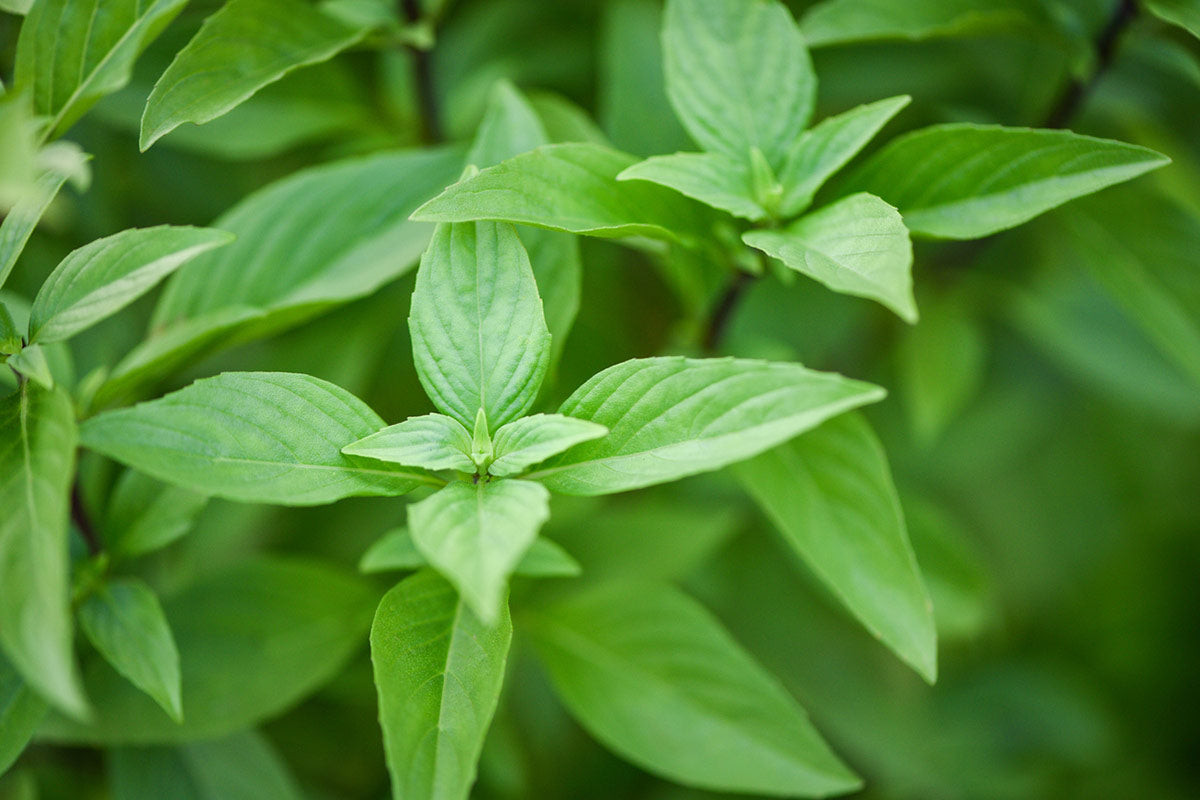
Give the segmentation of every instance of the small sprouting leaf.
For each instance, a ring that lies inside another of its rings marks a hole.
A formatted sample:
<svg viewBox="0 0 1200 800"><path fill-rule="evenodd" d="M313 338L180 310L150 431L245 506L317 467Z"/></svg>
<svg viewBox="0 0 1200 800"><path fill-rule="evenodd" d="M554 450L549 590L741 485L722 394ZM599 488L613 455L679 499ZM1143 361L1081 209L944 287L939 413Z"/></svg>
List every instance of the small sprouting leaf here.
<svg viewBox="0 0 1200 800"><path fill-rule="evenodd" d="M861 783L833 754L790 694L745 652L704 608L681 592L664 584L608 584L537 613L531 621L535 642L557 690L570 711L590 733L621 756L657 774L686 785L713 790L784 796L821 796L855 790Z"/></svg>
<svg viewBox="0 0 1200 800"><path fill-rule="evenodd" d="M774 0L668 0L663 33L665 83L672 106L692 138L707 151L720 153L745 163L753 146L759 148L773 168L781 166L788 146L809 122L816 96L816 79L803 37L786 6Z"/></svg>
<svg viewBox="0 0 1200 800"><path fill-rule="evenodd" d="M114 668L134 685L144 691L175 719L182 722L179 656L165 615L154 592L141 581L126 578L111 581L101 586L84 600L78 610L80 627L95 647Z"/></svg>
<svg viewBox="0 0 1200 800"><path fill-rule="evenodd" d="M801 218L784 230L761 230L744 233L743 240L748 244L783 262L786 266L815 279L836 291L877 300L912 324L918 319L912 287L912 246L903 219L896 209L879 198L863 192L841 199Z"/></svg>
<svg viewBox="0 0 1200 800"><path fill-rule="evenodd" d="M735 467L735 474L780 530L787 542L841 601L878 638L931 683L936 679L936 635L932 605L920 575L883 448L864 419L859 414L844 414L783 445Z"/></svg>
<svg viewBox="0 0 1200 800"><path fill-rule="evenodd" d="M8 359L7 363L12 369L46 389L53 389L55 384L54 376L44 348L39 344L32 344L23 348Z"/></svg>
<svg viewBox="0 0 1200 800"><path fill-rule="evenodd" d="M899 209L910 232L932 237L971 240L1013 227L1069 201L1168 164L1169 158L1143 147L1056 130L1046 130L957 123L928 127L897 138L867 160L840 187L842 195L861 190L879 195Z"/></svg>
<svg viewBox="0 0 1200 800"><path fill-rule="evenodd" d="M89 157L74 147L62 147L57 142L54 146L63 156L60 163L44 172L35 182L33 186L6 214L0 227L0 288L5 283L33 230L61 188L68 180L86 177L86 162Z"/></svg>
<svg viewBox="0 0 1200 800"><path fill-rule="evenodd" d="M367 457L401 465L434 470L452 469L470 473L476 469L470 457L471 447L471 435L456 419L440 414L429 414L410 418L343 447L342 452L349 455Z"/></svg>
<svg viewBox="0 0 1200 800"><path fill-rule="evenodd" d="M1147 0L1144 5L1152 14L1166 22L1178 26L1200 39L1200 3L1195 0Z"/></svg>
<svg viewBox="0 0 1200 800"><path fill-rule="evenodd" d="M200 254L233 241L232 235L219 230L165 226L128 230L93 242L70 253L47 278L33 302L30 319L30 341L51 342L67 339L128 305L172 272Z"/></svg>
<svg viewBox="0 0 1200 800"><path fill-rule="evenodd" d="M117 481L105 511L101 526L107 550L116 557L133 557L161 549L186 534L208 502L208 496L178 487L166 485L135 470L127 470Z"/></svg>
<svg viewBox="0 0 1200 800"><path fill-rule="evenodd" d="M755 221L764 219L770 215L754 198L749 169L744 161L738 161L720 153L676 153L671 155L654 156L624 170L617 176L618 180L644 180L670 188L708 205L736 216Z"/></svg>
<svg viewBox="0 0 1200 800"><path fill-rule="evenodd" d="M549 516L549 494L543 486L528 481L507 479L474 483L453 482L426 499L408 506L408 522L415 544L424 557L456 587L472 610L489 626L498 619L509 576L534 540L539 529Z"/></svg>
<svg viewBox="0 0 1200 800"><path fill-rule="evenodd" d="M404 494L422 483L441 483L426 473L341 454L340 448L382 428L384 422L357 398L337 386L304 374L226 373L197 382L160 399L92 417L82 425L81 438L83 445L164 481L207 494L243 501L289 505L326 504L347 496Z"/></svg>
<svg viewBox="0 0 1200 800"><path fill-rule="evenodd" d="M46 710L46 703L38 696L12 667L4 657L0 654L0 775L4 774L21 753L32 737Z"/></svg>
<svg viewBox="0 0 1200 800"><path fill-rule="evenodd" d="M792 364L736 359L695 360L678 356L630 360L606 369L582 385L559 409L562 414L602 424L611 430L606 437L581 444L549 460L526 478L539 480L553 490L567 494L592 495L626 491L716 469L754 456L787 440L837 414L882 398L885 392L876 386Z"/></svg>
<svg viewBox="0 0 1200 800"><path fill-rule="evenodd" d="M1019 3L1012 0L928 0L898 3L891 0L826 0L812 6L802 18L801 29L811 47L819 47L851 42L892 39L919 40L941 36L964 35L1011 28L1031 22Z"/></svg>
<svg viewBox="0 0 1200 800"><path fill-rule="evenodd" d="M488 469L490 474L499 477L515 475L527 468L582 442L598 438L607 434L608 429L602 425L557 414L538 414L510 422L497 431L493 442L495 459Z"/></svg>
<svg viewBox="0 0 1200 800"><path fill-rule="evenodd" d="M783 217L791 217L805 210L820 187L863 148L891 118L910 102L910 96L903 95L860 106L836 116L828 118L804 133L789 148L786 159L778 177L784 191L779 213Z"/></svg>
<svg viewBox="0 0 1200 800"><path fill-rule="evenodd" d="M548 365L550 340L529 259L511 225L481 222L440 226L421 260L414 289L409 321L416 369L425 391L438 408L472 430L481 408L492 431L523 414L535 399Z"/></svg>
<svg viewBox="0 0 1200 800"><path fill-rule="evenodd" d="M387 532L370 547L359 562L359 569L365 573L411 570L418 569L428 563L417 549L407 528L401 527ZM530 577L567 577L577 575L581 572L580 565L562 547L547 539L539 537L530 546L513 571L514 575Z"/></svg>
<svg viewBox="0 0 1200 800"><path fill-rule="evenodd" d="M182 123L204 123L221 115L296 68L324 61L358 41L368 29L353 27L301 0L230 0L204 22L198 33L176 56L151 93L144 112L139 144L142 151Z"/></svg>
<svg viewBox="0 0 1200 800"><path fill-rule="evenodd" d="M371 650L386 757L395 800L466 800L476 776L477 763L500 695L512 633L507 607L498 610L497 620L488 625L477 617L449 583L429 570L410 576L390 591L380 602L371 631Z"/></svg>

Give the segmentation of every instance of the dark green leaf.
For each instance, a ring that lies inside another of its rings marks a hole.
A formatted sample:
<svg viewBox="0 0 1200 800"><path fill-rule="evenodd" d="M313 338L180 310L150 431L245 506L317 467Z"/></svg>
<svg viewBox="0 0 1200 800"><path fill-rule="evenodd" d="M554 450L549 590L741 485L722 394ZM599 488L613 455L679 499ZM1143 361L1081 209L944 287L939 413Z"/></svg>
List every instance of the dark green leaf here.
<svg viewBox="0 0 1200 800"><path fill-rule="evenodd" d="M1152 14L1169 23L1177 26L1189 32L1195 37L1200 38L1200 3L1195 0L1147 0L1145 6Z"/></svg>

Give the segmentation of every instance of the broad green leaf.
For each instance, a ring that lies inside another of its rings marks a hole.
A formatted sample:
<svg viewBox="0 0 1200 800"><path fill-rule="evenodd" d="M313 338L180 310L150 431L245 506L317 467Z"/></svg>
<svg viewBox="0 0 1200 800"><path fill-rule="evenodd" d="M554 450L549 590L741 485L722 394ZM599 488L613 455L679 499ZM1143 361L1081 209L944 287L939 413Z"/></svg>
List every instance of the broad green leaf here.
<svg viewBox="0 0 1200 800"><path fill-rule="evenodd" d="M453 418L440 414L429 414L410 418L343 447L342 452L349 455L366 457L406 466L418 467L431 470L452 469L470 473L475 472L475 465L470 456L472 440L470 432Z"/></svg>
<svg viewBox="0 0 1200 800"><path fill-rule="evenodd" d="M418 550L408 529L401 527L387 532L369 548L360 561L359 568L363 573L418 569L428 563ZM515 568L513 574L528 577L561 577L578 575L581 567L562 547L547 539L539 537L532 543Z"/></svg>
<svg viewBox="0 0 1200 800"><path fill-rule="evenodd" d="M790 694L745 652L707 611L686 595L664 584L609 584L537 613L531 621L536 644L560 697L580 723L595 737L624 758L673 781L705 789L782 796L816 796L853 791L862 784L829 749Z"/></svg>
<svg viewBox="0 0 1200 800"><path fill-rule="evenodd" d="M520 154L549 143L547 134L535 110L510 82L501 79L493 88L488 107L466 158L467 163L480 168L489 167Z"/></svg>
<svg viewBox="0 0 1200 800"><path fill-rule="evenodd" d="M198 742L178 747L120 747L109 750L108 766L113 800L161 800L168 797L172 800L303 800L305 795L288 770L287 765L264 736L253 731L245 731L211 741Z"/></svg>
<svg viewBox="0 0 1200 800"><path fill-rule="evenodd" d="M95 702L94 725L85 726L54 716L47 719L41 733L53 741L105 744L158 744L210 739L244 729L285 711L337 674L361 647L378 594L364 579L331 566L294 560L257 558L244 560L207 576L162 603L178 647L182 675L183 725L176 723L156 703L101 661L94 661L85 672L85 685Z"/></svg>
<svg viewBox="0 0 1200 800"><path fill-rule="evenodd" d="M39 0L31 9L22 27L17 49L15 83L18 88L28 88L32 94L35 112L50 118L47 131L52 135L62 134L100 98L125 86L129 81L136 58L182 9L188 0Z"/></svg>
<svg viewBox="0 0 1200 800"><path fill-rule="evenodd" d="M746 163L752 147L761 151L773 168L781 167L789 144L807 125L815 103L816 79L803 37L786 6L773 0L667 0L663 34L664 68L668 96L686 130L704 149Z"/></svg>
<svg viewBox="0 0 1200 800"><path fill-rule="evenodd" d="M86 421L81 428L82 445L164 481L206 494L242 501L290 505L326 504L347 496L404 494L422 483L440 483L428 474L341 454L341 448L383 427L383 421L358 399L333 384L305 375L286 373L225 373L196 383L155 401L102 414Z"/></svg>
<svg viewBox="0 0 1200 800"><path fill-rule="evenodd" d="M819 47L845 43L885 39L921 40L934 37L964 35L1016 27L1029 22L1024 3L1010 0L922 0L918 2L894 2L890 0L826 0L811 7L801 19L801 29L810 46Z"/></svg>
<svg viewBox="0 0 1200 800"><path fill-rule="evenodd" d="M493 624L499 617L509 576L534 540L539 529L549 516L549 494L544 487L532 482L508 479L471 483L454 481L430 497L408 507L408 521L414 542L423 556L456 587L472 610L487 624Z"/></svg>
<svg viewBox="0 0 1200 800"><path fill-rule="evenodd" d="M1147 0L1144 5L1152 14L1166 22L1178 26L1200 39L1200 3L1196 0Z"/></svg>
<svg viewBox="0 0 1200 800"><path fill-rule="evenodd" d="M735 160L720 153L676 153L671 155L655 156L631 166L617 176L618 180L644 180L670 188L708 205L736 216L755 221L764 219L770 214L755 200L749 169L744 162Z"/></svg>
<svg viewBox="0 0 1200 800"><path fill-rule="evenodd" d="M606 437L579 445L551 459L526 477L540 481L556 492L592 495L626 491L717 469L754 456L820 424L829 417L882 398L885 392L877 386L791 364L752 360L661 357L627 361L604 370L581 386L558 410L562 414L606 425L610 431Z"/></svg>
<svg viewBox="0 0 1200 800"><path fill-rule="evenodd" d="M786 159L779 175L779 182L784 187L779 216L790 217L800 213L809 206L816 191L864 147L890 119L910 102L910 96L904 95L862 105L836 116L828 118L798 137L788 151Z"/></svg>
<svg viewBox="0 0 1200 800"><path fill-rule="evenodd" d="M127 470L118 480L109 499L101 525L107 550L115 557L133 557L158 550L177 540L189 531L198 515L208 503L208 496L186 489L165 485L135 470Z"/></svg>
<svg viewBox="0 0 1200 800"><path fill-rule="evenodd" d="M493 443L495 458L488 470L491 475L502 476L514 475L577 444L604 436L609 430L602 425L557 414L538 414L513 421L502 427L495 435Z"/></svg>
<svg viewBox="0 0 1200 800"><path fill-rule="evenodd" d="M466 800L476 776L476 767L490 723L499 699L513 629L505 606L494 623L486 624L477 617L449 583L430 571L422 571L401 582L381 600L371 631L371 649L388 767L395 800Z"/></svg>
<svg viewBox="0 0 1200 800"><path fill-rule="evenodd" d="M63 185L72 179L79 183L87 183L86 159L90 158L75 148L58 148L64 155L61 163L45 171L38 177L33 186L5 216L0 227L0 288L5 283L33 230Z"/></svg>
<svg viewBox="0 0 1200 800"><path fill-rule="evenodd" d="M229 243L234 237L222 231L202 228L164 226L143 229L131 229L93 242L72 252L56 267L39 290L31 310L30 341L50 342L67 339L128 305L172 272L202 253Z"/></svg>
<svg viewBox="0 0 1200 800"><path fill-rule="evenodd" d="M892 310L909 323L917 322L917 311L912 288L912 245L903 219L896 209L876 196L860 193L842 199L802 217L786 229L749 231L742 236L746 243L783 262L786 266L819 281L835 291L876 300Z"/></svg>
<svg viewBox="0 0 1200 800"><path fill-rule="evenodd" d="M537 115L544 129L549 141L555 143L580 142L606 145L610 144L604 133L584 109L559 94L543 91L536 91L529 94L526 99Z"/></svg>
<svg viewBox="0 0 1200 800"><path fill-rule="evenodd" d="M1 654L0 657L0 775L4 774L22 752L32 737L46 710L46 704L27 684Z"/></svg>
<svg viewBox="0 0 1200 800"><path fill-rule="evenodd" d="M850 611L877 637L932 684L936 679L936 635L932 605L920 575L883 448L863 418L856 414L846 414L828 421L809 432L734 468L736 476L776 525L788 543Z"/></svg>
<svg viewBox="0 0 1200 800"><path fill-rule="evenodd" d="M138 579L123 578L113 580L101 586L81 603L78 610L80 627L87 637L108 662L135 686L144 691L175 719L182 722L179 656L170 628L158 599L152 590Z"/></svg>
<svg viewBox="0 0 1200 800"><path fill-rule="evenodd" d="M139 143L143 152L169 131L184 123L204 123L221 115L296 68L325 61L356 42L368 31L348 25L302 0L231 0L207 19L195 37L181 50L156 84L147 101Z"/></svg>
<svg viewBox="0 0 1200 800"><path fill-rule="evenodd" d="M695 208L672 191L642 182L618 182L615 177L638 159L600 145L588 143L567 143L544 146L483 170L479 174L452 185L412 213L413 220L440 222L462 222L476 220L495 220L526 224L553 230L612 238L635 236L686 242L696 241L703 226Z"/></svg>
<svg viewBox="0 0 1200 800"><path fill-rule="evenodd" d="M529 259L511 225L480 222L439 226L421 261L413 294L409 321L416 371L424 388L436 407L473 430L477 412L482 408L490 431L524 414L534 401L548 366L550 340Z"/></svg>
<svg viewBox="0 0 1200 800"><path fill-rule="evenodd" d="M1073 199L1130 179L1166 164L1170 159L1143 147L1056 130L1044 130L956 123L929 127L899 137L868 159L840 188L843 195L859 190L877 194L899 209L910 232L947 239L969 239L982 237L1020 224Z"/></svg>
<svg viewBox="0 0 1200 800"><path fill-rule="evenodd" d="M40 695L73 716L85 716L88 710L74 663L70 609L67 533L70 488L72 483L77 435L74 409L69 396L62 389L46 390L27 381L14 393L0 400L0 525L0 648L24 680Z"/></svg>

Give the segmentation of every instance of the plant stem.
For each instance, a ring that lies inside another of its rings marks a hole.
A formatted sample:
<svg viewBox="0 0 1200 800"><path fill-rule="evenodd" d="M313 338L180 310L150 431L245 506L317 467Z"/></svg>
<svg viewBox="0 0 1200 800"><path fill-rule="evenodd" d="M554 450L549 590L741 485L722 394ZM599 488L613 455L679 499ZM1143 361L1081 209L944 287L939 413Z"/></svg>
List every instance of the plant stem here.
<svg viewBox="0 0 1200 800"><path fill-rule="evenodd" d="M70 501L70 509L71 517L81 534L83 539L87 546L90 554L94 556L102 552L103 548L98 535L85 508L78 483L72 485Z"/></svg>
<svg viewBox="0 0 1200 800"><path fill-rule="evenodd" d="M415 87L419 112L422 142L433 144L443 141L444 137L440 122L440 112L433 79L431 51L410 45L407 47L413 58ZM422 16L419 0L401 0L401 11L410 24L418 24Z"/></svg>
<svg viewBox="0 0 1200 800"><path fill-rule="evenodd" d="M712 313L706 326L702 342L702 347L705 353L710 354L717 352L732 316L743 294L756 277L739 269L723 294L714 306Z"/></svg>
<svg viewBox="0 0 1200 800"><path fill-rule="evenodd" d="M1095 45L1096 53L1095 67L1087 77L1074 79L1066 87L1046 117L1042 127L1051 128L1063 128L1069 125L1095 87L1098 81L1110 67L1114 59L1118 42L1122 34L1136 17L1138 10L1134 0L1120 0L1112 16L1097 38Z"/></svg>

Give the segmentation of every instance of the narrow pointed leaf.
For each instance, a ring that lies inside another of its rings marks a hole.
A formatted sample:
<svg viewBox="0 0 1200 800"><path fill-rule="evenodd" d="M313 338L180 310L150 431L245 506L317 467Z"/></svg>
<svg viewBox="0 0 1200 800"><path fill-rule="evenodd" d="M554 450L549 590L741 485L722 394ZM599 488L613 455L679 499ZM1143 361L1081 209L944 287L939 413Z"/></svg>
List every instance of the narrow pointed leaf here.
<svg viewBox="0 0 1200 800"><path fill-rule="evenodd" d="M0 775L4 774L22 752L32 737L46 710L46 704L27 684L2 655L0 655Z"/></svg>
<svg viewBox="0 0 1200 800"><path fill-rule="evenodd" d="M65 151L73 155L74 162L66 164L63 168L50 168L38 178L31 189L8 211L0 225L0 288L4 285L33 230L63 185L81 170L85 170L86 156L78 151Z"/></svg>
<svg viewBox="0 0 1200 800"><path fill-rule="evenodd" d="M166 482L204 493L240 501L293 505L325 504L347 496L404 494L424 482L439 483L426 473L341 454L341 448L383 427L383 421L358 399L333 384L308 376L288 373L225 373L196 383L157 400L93 417L84 424L81 435L83 445Z"/></svg>
<svg viewBox="0 0 1200 800"><path fill-rule="evenodd" d="M471 447L471 435L458 421L441 414L430 414L411 418L401 423L390 426L342 448L342 452L349 455L366 457L397 464L433 470L452 469L467 472L475 472L475 466L470 457Z"/></svg>
<svg viewBox="0 0 1200 800"><path fill-rule="evenodd" d="M704 608L678 590L662 584L609 584L538 613L532 626L536 644L558 692L572 713L592 735L624 758L673 781L704 789L780 796L820 796L851 791L861 785L857 778L835 757L789 693L745 652Z"/></svg>
<svg viewBox="0 0 1200 800"><path fill-rule="evenodd" d="M782 231L750 231L742 236L746 243L782 261L786 266L819 281L835 291L877 300L911 324L917 321L917 311L912 288L912 245L901 214L893 207L874 195L861 193L844 198L805 216Z"/></svg>
<svg viewBox="0 0 1200 800"><path fill-rule="evenodd" d="M676 153L671 155L655 156L627 168L618 175L618 180L644 180L670 188L708 205L736 216L755 221L766 219L768 212L754 199L749 170L745 163L719 153Z"/></svg>
<svg viewBox="0 0 1200 800"><path fill-rule="evenodd" d="M496 458L487 470L493 476L508 476L517 474L527 468L582 442L592 440L607 435L608 429L602 425L557 414L538 414L513 421L502 427L495 435L493 444Z"/></svg>
<svg viewBox="0 0 1200 800"><path fill-rule="evenodd" d="M1020 224L1062 204L1165 165L1170 160L1148 148L1056 130L1045 130L956 123L929 127L899 137L868 159L840 188L843 194L864 191L879 195L898 208L911 232L939 238L969 239L982 237Z"/></svg>
<svg viewBox="0 0 1200 800"><path fill-rule="evenodd" d="M359 569L365 573L411 570L418 569L428 563L418 550L407 528L400 527L386 533L370 547L359 562ZM515 568L513 574L528 577L567 577L579 574L582 568L562 547L547 539L539 537L532 543Z"/></svg>
<svg viewBox="0 0 1200 800"><path fill-rule="evenodd" d="M549 493L539 484L518 480L495 480L480 483L453 482L426 499L408 507L408 521L414 542L423 556L456 587L472 610L487 624L492 624L499 618L508 579L549 515Z"/></svg>
<svg viewBox="0 0 1200 800"><path fill-rule="evenodd" d="M626 491L717 469L754 456L789 439L835 415L882 398L885 392L877 386L791 364L735 359L696 360L677 356L630 360L604 370L580 387L559 409L562 414L606 425L611 432L605 437L578 445L547 462L526 477L540 481L556 492L592 495Z"/></svg>
<svg viewBox="0 0 1200 800"><path fill-rule="evenodd" d="M734 468L735 474L783 534L786 541L851 612L877 637L932 684L936 678L936 635L932 606L918 568L883 448L864 419L855 413L829 420L817 428Z"/></svg>

